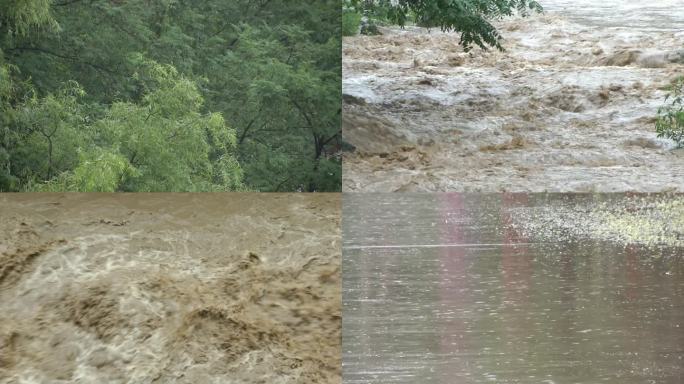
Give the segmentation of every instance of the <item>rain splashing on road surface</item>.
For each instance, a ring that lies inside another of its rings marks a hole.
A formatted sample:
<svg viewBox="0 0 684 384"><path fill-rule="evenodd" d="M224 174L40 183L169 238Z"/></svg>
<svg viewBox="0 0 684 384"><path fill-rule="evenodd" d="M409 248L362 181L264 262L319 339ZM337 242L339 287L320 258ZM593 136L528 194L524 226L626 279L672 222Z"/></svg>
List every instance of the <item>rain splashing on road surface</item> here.
<svg viewBox="0 0 684 384"><path fill-rule="evenodd" d="M684 223L684 195L560 194L351 194L345 197L343 239L343 366L344 384L382 384L569 383L680 384L684 375ZM673 222L663 209L668 203L680 218Z"/></svg>

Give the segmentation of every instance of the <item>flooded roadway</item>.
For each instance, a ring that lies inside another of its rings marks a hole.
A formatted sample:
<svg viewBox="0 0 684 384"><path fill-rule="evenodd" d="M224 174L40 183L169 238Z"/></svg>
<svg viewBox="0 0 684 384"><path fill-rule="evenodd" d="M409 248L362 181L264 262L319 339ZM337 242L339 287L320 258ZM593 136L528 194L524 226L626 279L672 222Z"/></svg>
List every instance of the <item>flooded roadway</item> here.
<svg viewBox="0 0 684 384"><path fill-rule="evenodd" d="M681 244L657 246L623 242L619 237L592 240L589 230L576 231L556 242L547 233L537 236L520 229L519 219L535 220L535 210L546 207L561 207L583 213L596 203L617 213L638 201L646 206L662 197L597 196L587 195L501 194L489 195L441 194L352 195L345 197L343 212L343 375L345 383L673 383L684 383L684 248ZM665 230L674 233L684 232L684 228L665 224ZM667 199L682 201L682 195Z"/></svg>
<svg viewBox="0 0 684 384"><path fill-rule="evenodd" d="M344 138L357 149L344 155L343 191L380 192L411 191L522 192L645 192L684 191L684 150L674 150L672 141L656 138L654 123L657 109L664 104L665 88L675 78L684 74L684 11L679 0L657 0L646 3L635 0L578 1L551 0L541 1L546 13L525 19L513 18L495 22L503 35L506 52L473 50L470 55L461 51L456 34L418 28L382 28L383 36L344 37L343 47Z"/></svg>

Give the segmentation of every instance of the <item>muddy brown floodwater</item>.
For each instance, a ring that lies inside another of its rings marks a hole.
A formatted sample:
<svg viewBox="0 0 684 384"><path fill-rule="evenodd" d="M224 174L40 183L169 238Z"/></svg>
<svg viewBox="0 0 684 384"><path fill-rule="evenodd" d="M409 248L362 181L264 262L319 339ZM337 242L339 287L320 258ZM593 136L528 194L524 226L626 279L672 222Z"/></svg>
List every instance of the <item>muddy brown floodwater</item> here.
<svg viewBox="0 0 684 384"><path fill-rule="evenodd" d="M496 22L504 36L506 52L474 50L469 55L459 48L456 34L418 28L382 28L383 36L344 37L343 47L344 138L357 149L344 155L343 191L387 192L416 191L627 192L684 191L684 150L673 149L673 142L655 137L654 118L666 95L663 89L676 77L684 74L684 12L679 1L659 0L648 2L629 0L588 1L542 0L547 12L526 19L514 18Z"/></svg>
<svg viewBox="0 0 684 384"><path fill-rule="evenodd" d="M114 194L19 194L0 196L0 383L341 383L340 198L339 194Z"/></svg>

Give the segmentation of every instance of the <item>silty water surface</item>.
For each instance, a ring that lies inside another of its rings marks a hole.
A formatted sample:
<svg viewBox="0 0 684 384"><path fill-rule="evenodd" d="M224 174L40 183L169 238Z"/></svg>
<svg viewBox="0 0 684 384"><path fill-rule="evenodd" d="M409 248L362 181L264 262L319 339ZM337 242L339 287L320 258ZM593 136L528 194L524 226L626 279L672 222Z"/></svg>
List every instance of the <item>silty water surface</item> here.
<svg viewBox="0 0 684 384"><path fill-rule="evenodd" d="M505 52L475 50L467 55L458 46L458 34L413 27L383 29L383 36L360 36L344 38L343 76L345 139L358 148L345 158L344 191L370 192L417 191L514 192L651 192L684 191L684 151L675 149L672 141L656 137L654 121L659 107L665 105L666 88L676 77L684 75L684 3L677 0L638 1L634 0L553 0L541 1L546 13L525 18L509 18L494 22L504 37ZM664 59L669 55L679 55L679 62Z"/></svg>
<svg viewBox="0 0 684 384"><path fill-rule="evenodd" d="M560 14L567 18L583 24L604 27L622 27L634 29L649 30L655 29L660 30L682 30L684 26L684 3L680 0L654 0L650 1L634 0L604 0L600 1L584 0L540 0L546 12Z"/></svg>

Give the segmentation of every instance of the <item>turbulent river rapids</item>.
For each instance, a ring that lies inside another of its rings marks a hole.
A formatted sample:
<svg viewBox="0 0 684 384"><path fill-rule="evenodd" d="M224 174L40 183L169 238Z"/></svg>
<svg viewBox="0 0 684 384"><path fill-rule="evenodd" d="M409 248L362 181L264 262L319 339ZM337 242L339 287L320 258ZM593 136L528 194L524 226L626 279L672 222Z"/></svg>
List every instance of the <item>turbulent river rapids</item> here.
<svg viewBox="0 0 684 384"><path fill-rule="evenodd" d="M345 154L343 191L386 192L394 191L553 192L647 192L684 191L684 150L676 149L672 141L656 137L654 122L659 107L663 105L667 86L678 76L684 75L684 10L679 0L658 0L647 3L633 0L578 1L551 0L542 2L546 12L526 18L513 17L495 22L504 37L504 52L475 49L467 54L458 45L459 35L416 27L381 28L382 35L346 37L343 44L344 139L356 148Z"/></svg>
<svg viewBox="0 0 684 384"><path fill-rule="evenodd" d="M95 384L206 383L341 384L340 359L341 325L339 195L328 194L96 194L8 194L0 196L0 384Z"/></svg>

